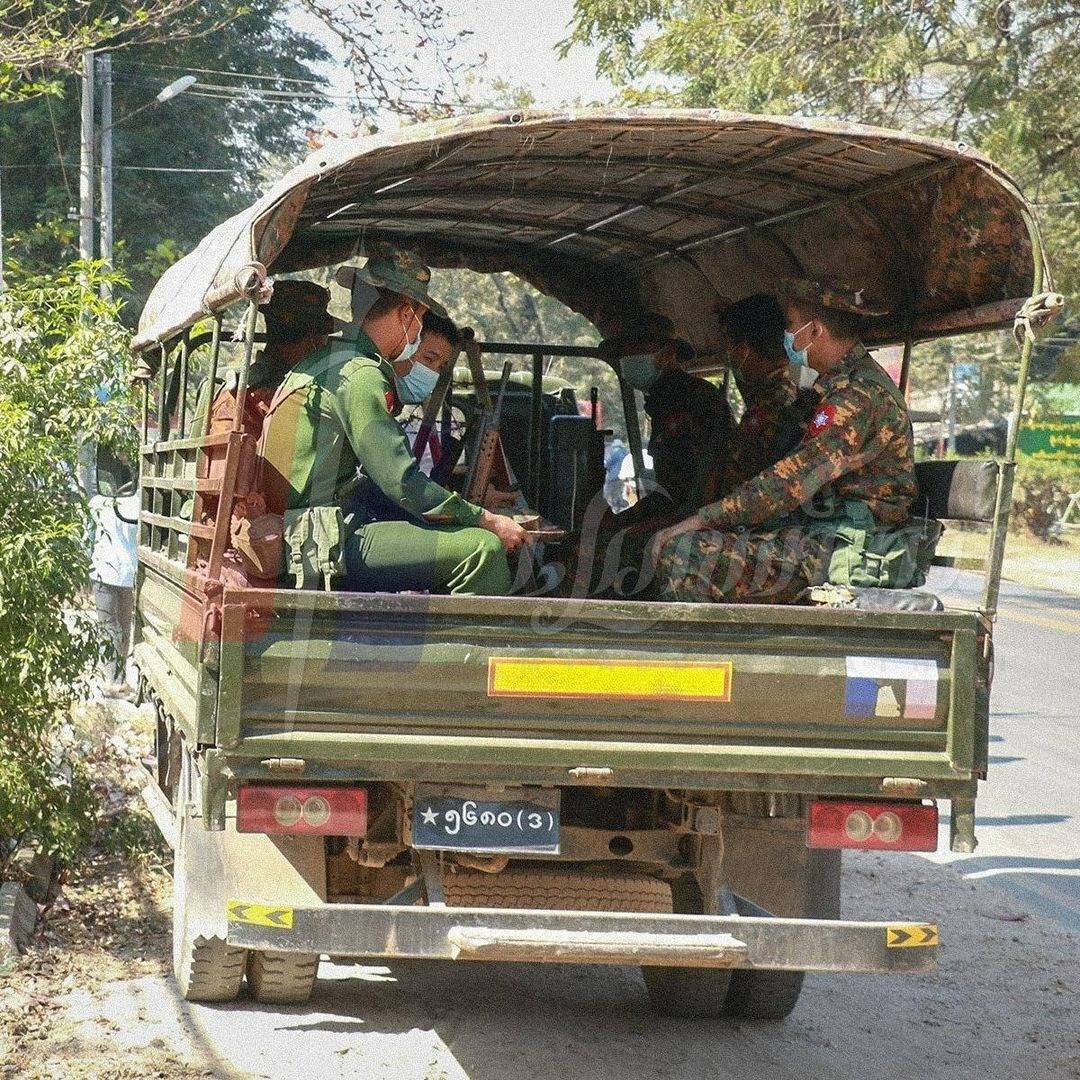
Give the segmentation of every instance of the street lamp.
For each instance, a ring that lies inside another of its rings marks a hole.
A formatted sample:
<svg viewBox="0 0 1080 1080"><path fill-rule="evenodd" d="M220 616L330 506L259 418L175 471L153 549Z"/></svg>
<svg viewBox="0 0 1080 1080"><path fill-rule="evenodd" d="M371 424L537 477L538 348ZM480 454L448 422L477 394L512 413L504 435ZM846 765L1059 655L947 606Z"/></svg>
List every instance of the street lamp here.
<svg viewBox="0 0 1080 1080"><path fill-rule="evenodd" d="M192 87L198 81L195 75L184 75L162 88L152 100L113 121L112 106L111 56L107 53L98 57L102 81L101 132L100 137L101 177L100 257L107 268L111 268L113 252L113 195L112 132L116 126L147 110L166 103ZM111 298L111 285L104 280L101 284L101 295L106 299Z"/></svg>

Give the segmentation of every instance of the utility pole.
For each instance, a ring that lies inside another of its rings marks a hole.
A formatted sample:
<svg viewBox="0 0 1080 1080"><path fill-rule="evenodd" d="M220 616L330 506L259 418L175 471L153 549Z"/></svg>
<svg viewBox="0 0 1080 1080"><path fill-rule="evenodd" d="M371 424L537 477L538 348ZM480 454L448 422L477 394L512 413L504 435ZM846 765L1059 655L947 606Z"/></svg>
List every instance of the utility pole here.
<svg viewBox="0 0 1080 1080"><path fill-rule="evenodd" d="M99 77L101 81L100 187L100 225L99 254L107 270L111 270L113 265L113 135L111 54L105 53L97 58ZM100 285L100 295L107 300L112 298L112 284L103 280Z"/></svg>
<svg viewBox="0 0 1080 1080"><path fill-rule="evenodd" d="M4 293L6 286L4 278L3 261L3 239L2 196L2 168L0 168L0 293Z"/></svg>
<svg viewBox="0 0 1080 1080"><path fill-rule="evenodd" d="M80 210L79 251L80 259L87 260L93 259L94 188L94 56L92 51L86 50L82 56L81 138L80 149Z"/></svg>
<svg viewBox="0 0 1080 1080"><path fill-rule="evenodd" d="M957 381L956 362L950 362L948 369L949 384L948 389L948 418L947 441L947 451L949 455L956 455L956 411Z"/></svg>

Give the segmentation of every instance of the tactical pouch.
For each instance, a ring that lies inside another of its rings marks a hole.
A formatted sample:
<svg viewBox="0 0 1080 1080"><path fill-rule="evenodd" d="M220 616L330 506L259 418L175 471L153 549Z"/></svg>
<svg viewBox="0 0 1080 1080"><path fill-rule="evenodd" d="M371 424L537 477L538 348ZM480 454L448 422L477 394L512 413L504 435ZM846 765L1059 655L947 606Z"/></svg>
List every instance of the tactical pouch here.
<svg viewBox="0 0 1080 1080"><path fill-rule="evenodd" d="M284 532L286 563L285 572L293 576L296 589L312 590L319 588L320 582L328 592L332 587L333 580L344 573L343 552L345 532L342 510L337 506L317 506L300 510L287 511L284 520Z"/></svg>
<svg viewBox="0 0 1080 1080"><path fill-rule="evenodd" d="M915 517L906 525L891 529L879 526L865 504L847 502L838 518L814 524L809 531L830 547L826 580L829 584L861 588L880 588L901 589L917 587L924 583L942 528L939 522Z"/></svg>

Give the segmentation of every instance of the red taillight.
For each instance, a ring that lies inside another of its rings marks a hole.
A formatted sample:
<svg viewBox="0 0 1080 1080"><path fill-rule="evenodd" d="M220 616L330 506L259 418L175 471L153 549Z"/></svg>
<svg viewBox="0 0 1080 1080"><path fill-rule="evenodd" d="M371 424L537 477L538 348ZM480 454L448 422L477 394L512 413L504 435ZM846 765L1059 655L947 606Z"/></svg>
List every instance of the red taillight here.
<svg viewBox="0 0 1080 1080"><path fill-rule="evenodd" d="M936 851L938 835L938 812L935 804L819 800L811 803L808 822L807 845L812 848L855 848L914 851Z"/></svg>
<svg viewBox="0 0 1080 1080"><path fill-rule="evenodd" d="M246 833L357 836L366 836L367 812L367 791L358 787L341 788L256 785L243 785L239 789L237 807L237 832Z"/></svg>

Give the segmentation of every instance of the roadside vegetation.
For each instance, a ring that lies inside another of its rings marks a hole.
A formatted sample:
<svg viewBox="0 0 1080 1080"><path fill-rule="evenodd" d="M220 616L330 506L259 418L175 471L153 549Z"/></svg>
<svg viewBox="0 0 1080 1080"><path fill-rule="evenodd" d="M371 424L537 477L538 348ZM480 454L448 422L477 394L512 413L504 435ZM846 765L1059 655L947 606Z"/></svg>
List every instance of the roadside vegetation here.
<svg viewBox="0 0 1080 1080"><path fill-rule="evenodd" d="M0 879L9 856L29 837L56 854L70 856L85 842L95 820L90 779L69 714L85 690L87 676L102 655L103 644L87 600L90 561L88 505L78 481L80 456L93 442L118 445L134 437L124 389L127 333L118 320L118 305L98 295L103 276L94 266L76 264L46 276L9 265L7 291L0 295L0 567L0 697L5 715L0 730Z"/></svg>

